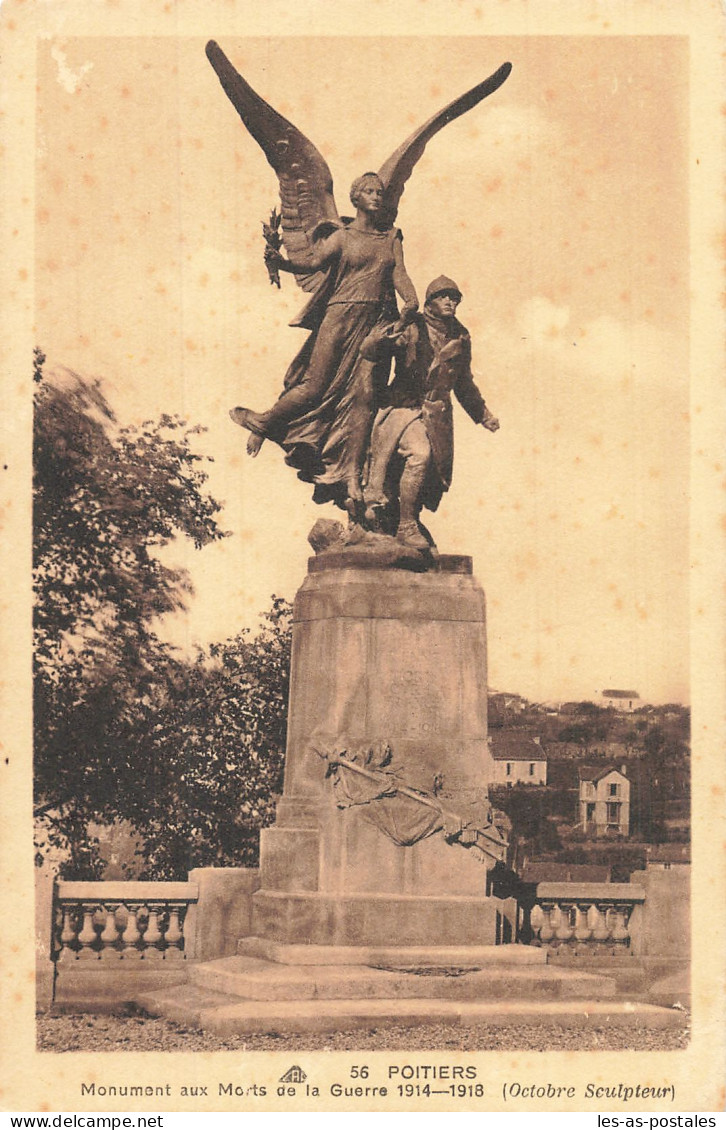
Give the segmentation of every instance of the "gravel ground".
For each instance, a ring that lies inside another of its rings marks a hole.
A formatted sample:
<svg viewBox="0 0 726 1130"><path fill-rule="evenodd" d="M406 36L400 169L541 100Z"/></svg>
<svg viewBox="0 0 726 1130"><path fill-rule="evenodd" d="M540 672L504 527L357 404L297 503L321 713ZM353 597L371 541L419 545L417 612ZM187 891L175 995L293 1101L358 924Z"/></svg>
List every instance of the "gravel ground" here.
<svg viewBox="0 0 726 1130"><path fill-rule="evenodd" d="M686 1048L689 1038L689 1018L684 1012L682 1028L653 1031L601 1027L575 1030L552 1024L495 1029L485 1026L457 1027L440 1024L415 1027L384 1027L342 1032L281 1035L273 1034L222 1037L185 1027L163 1019L140 1016L92 1015L38 1016L38 1050L54 1052L95 1051L105 1052L134 1051L202 1052L232 1050L252 1051L373 1050L442 1050L481 1051L490 1050L509 1051L604 1050L662 1051Z"/></svg>

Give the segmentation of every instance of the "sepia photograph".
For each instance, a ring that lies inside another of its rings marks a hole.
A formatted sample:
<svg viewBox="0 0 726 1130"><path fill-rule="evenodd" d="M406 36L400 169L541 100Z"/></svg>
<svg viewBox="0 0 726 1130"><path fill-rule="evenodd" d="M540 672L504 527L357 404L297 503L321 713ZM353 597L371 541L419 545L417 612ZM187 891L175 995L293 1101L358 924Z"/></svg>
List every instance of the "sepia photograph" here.
<svg viewBox="0 0 726 1130"><path fill-rule="evenodd" d="M6 49L16 31L33 53L5 88L23 95L21 163L4 176L25 239L26 258L7 252L10 298L22 307L8 388L20 409L6 429L22 540L8 545L5 647L20 681L2 698L13 810L2 845L26 914L22 973L5 984L25 1033L7 1062L36 1110L717 1110L719 1078L697 1070L723 1047L722 766L722 594L714 585L713 484L722 477L722 361L705 365L704 293L719 271L693 272L696 251L715 246L701 207L721 155L701 148L693 58L708 59L709 4L699 33L650 3L628 24L621 6L562 5L549 22L505 11L416 3L326 14L312 2L252 15L120 4L104 12L82 5L23 24L20 3L3 12Z"/></svg>

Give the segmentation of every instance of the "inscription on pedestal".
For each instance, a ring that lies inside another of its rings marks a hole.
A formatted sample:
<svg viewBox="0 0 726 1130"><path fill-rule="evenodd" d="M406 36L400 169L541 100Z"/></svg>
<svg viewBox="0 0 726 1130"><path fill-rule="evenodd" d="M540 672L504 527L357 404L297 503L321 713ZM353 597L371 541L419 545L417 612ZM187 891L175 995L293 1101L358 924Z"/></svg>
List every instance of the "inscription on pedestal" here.
<svg viewBox="0 0 726 1130"><path fill-rule="evenodd" d="M418 736L437 735L443 732L447 707L437 687L431 685L430 680L424 678L419 670L408 669L399 671L393 677L390 685L392 700L399 708L399 727L404 722L408 736Z"/></svg>

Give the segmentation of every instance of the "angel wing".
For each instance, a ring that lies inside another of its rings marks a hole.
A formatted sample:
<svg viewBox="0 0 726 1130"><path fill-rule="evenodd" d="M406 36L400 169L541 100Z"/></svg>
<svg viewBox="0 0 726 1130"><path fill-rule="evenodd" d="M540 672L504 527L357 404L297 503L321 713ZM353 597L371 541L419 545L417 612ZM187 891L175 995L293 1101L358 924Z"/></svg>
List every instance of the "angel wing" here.
<svg viewBox="0 0 726 1130"><path fill-rule="evenodd" d="M216 42L210 41L206 47L206 54L226 93L250 133L260 146L278 178L280 189L283 241L286 251L298 261L303 260L310 249L309 237L325 233L328 224L332 229L341 225L333 194L333 182L329 167L317 149L301 132L260 97L234 68ZM316 291L325 277L325 272L313 271L293 276L305 291Z"/></svg>
<svg viewBox="0 0 726 1130"><path fill-rule="evenodd" d="M502 85L512 70L512 63L506 62L488 78L450 103L421 126L388 158L378 174L384 186L385 192L382 221L388 226L393 224L404 187L429 140L446 125L472 108Z"/></svg>

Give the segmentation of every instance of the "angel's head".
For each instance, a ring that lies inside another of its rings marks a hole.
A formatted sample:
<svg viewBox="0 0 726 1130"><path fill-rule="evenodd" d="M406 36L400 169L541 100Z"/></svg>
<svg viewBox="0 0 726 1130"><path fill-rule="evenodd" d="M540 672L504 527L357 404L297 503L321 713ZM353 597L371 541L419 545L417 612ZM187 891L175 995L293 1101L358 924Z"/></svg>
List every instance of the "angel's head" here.
<svg viewBox="0 0 726 1130"><path fill-rule="evenodd" d="M379 212L382 205L384 194L384 186L377 173L369 171L356 178L353 183L350 190L350 200L356 209L361 209L367 212Z"/></svg>

